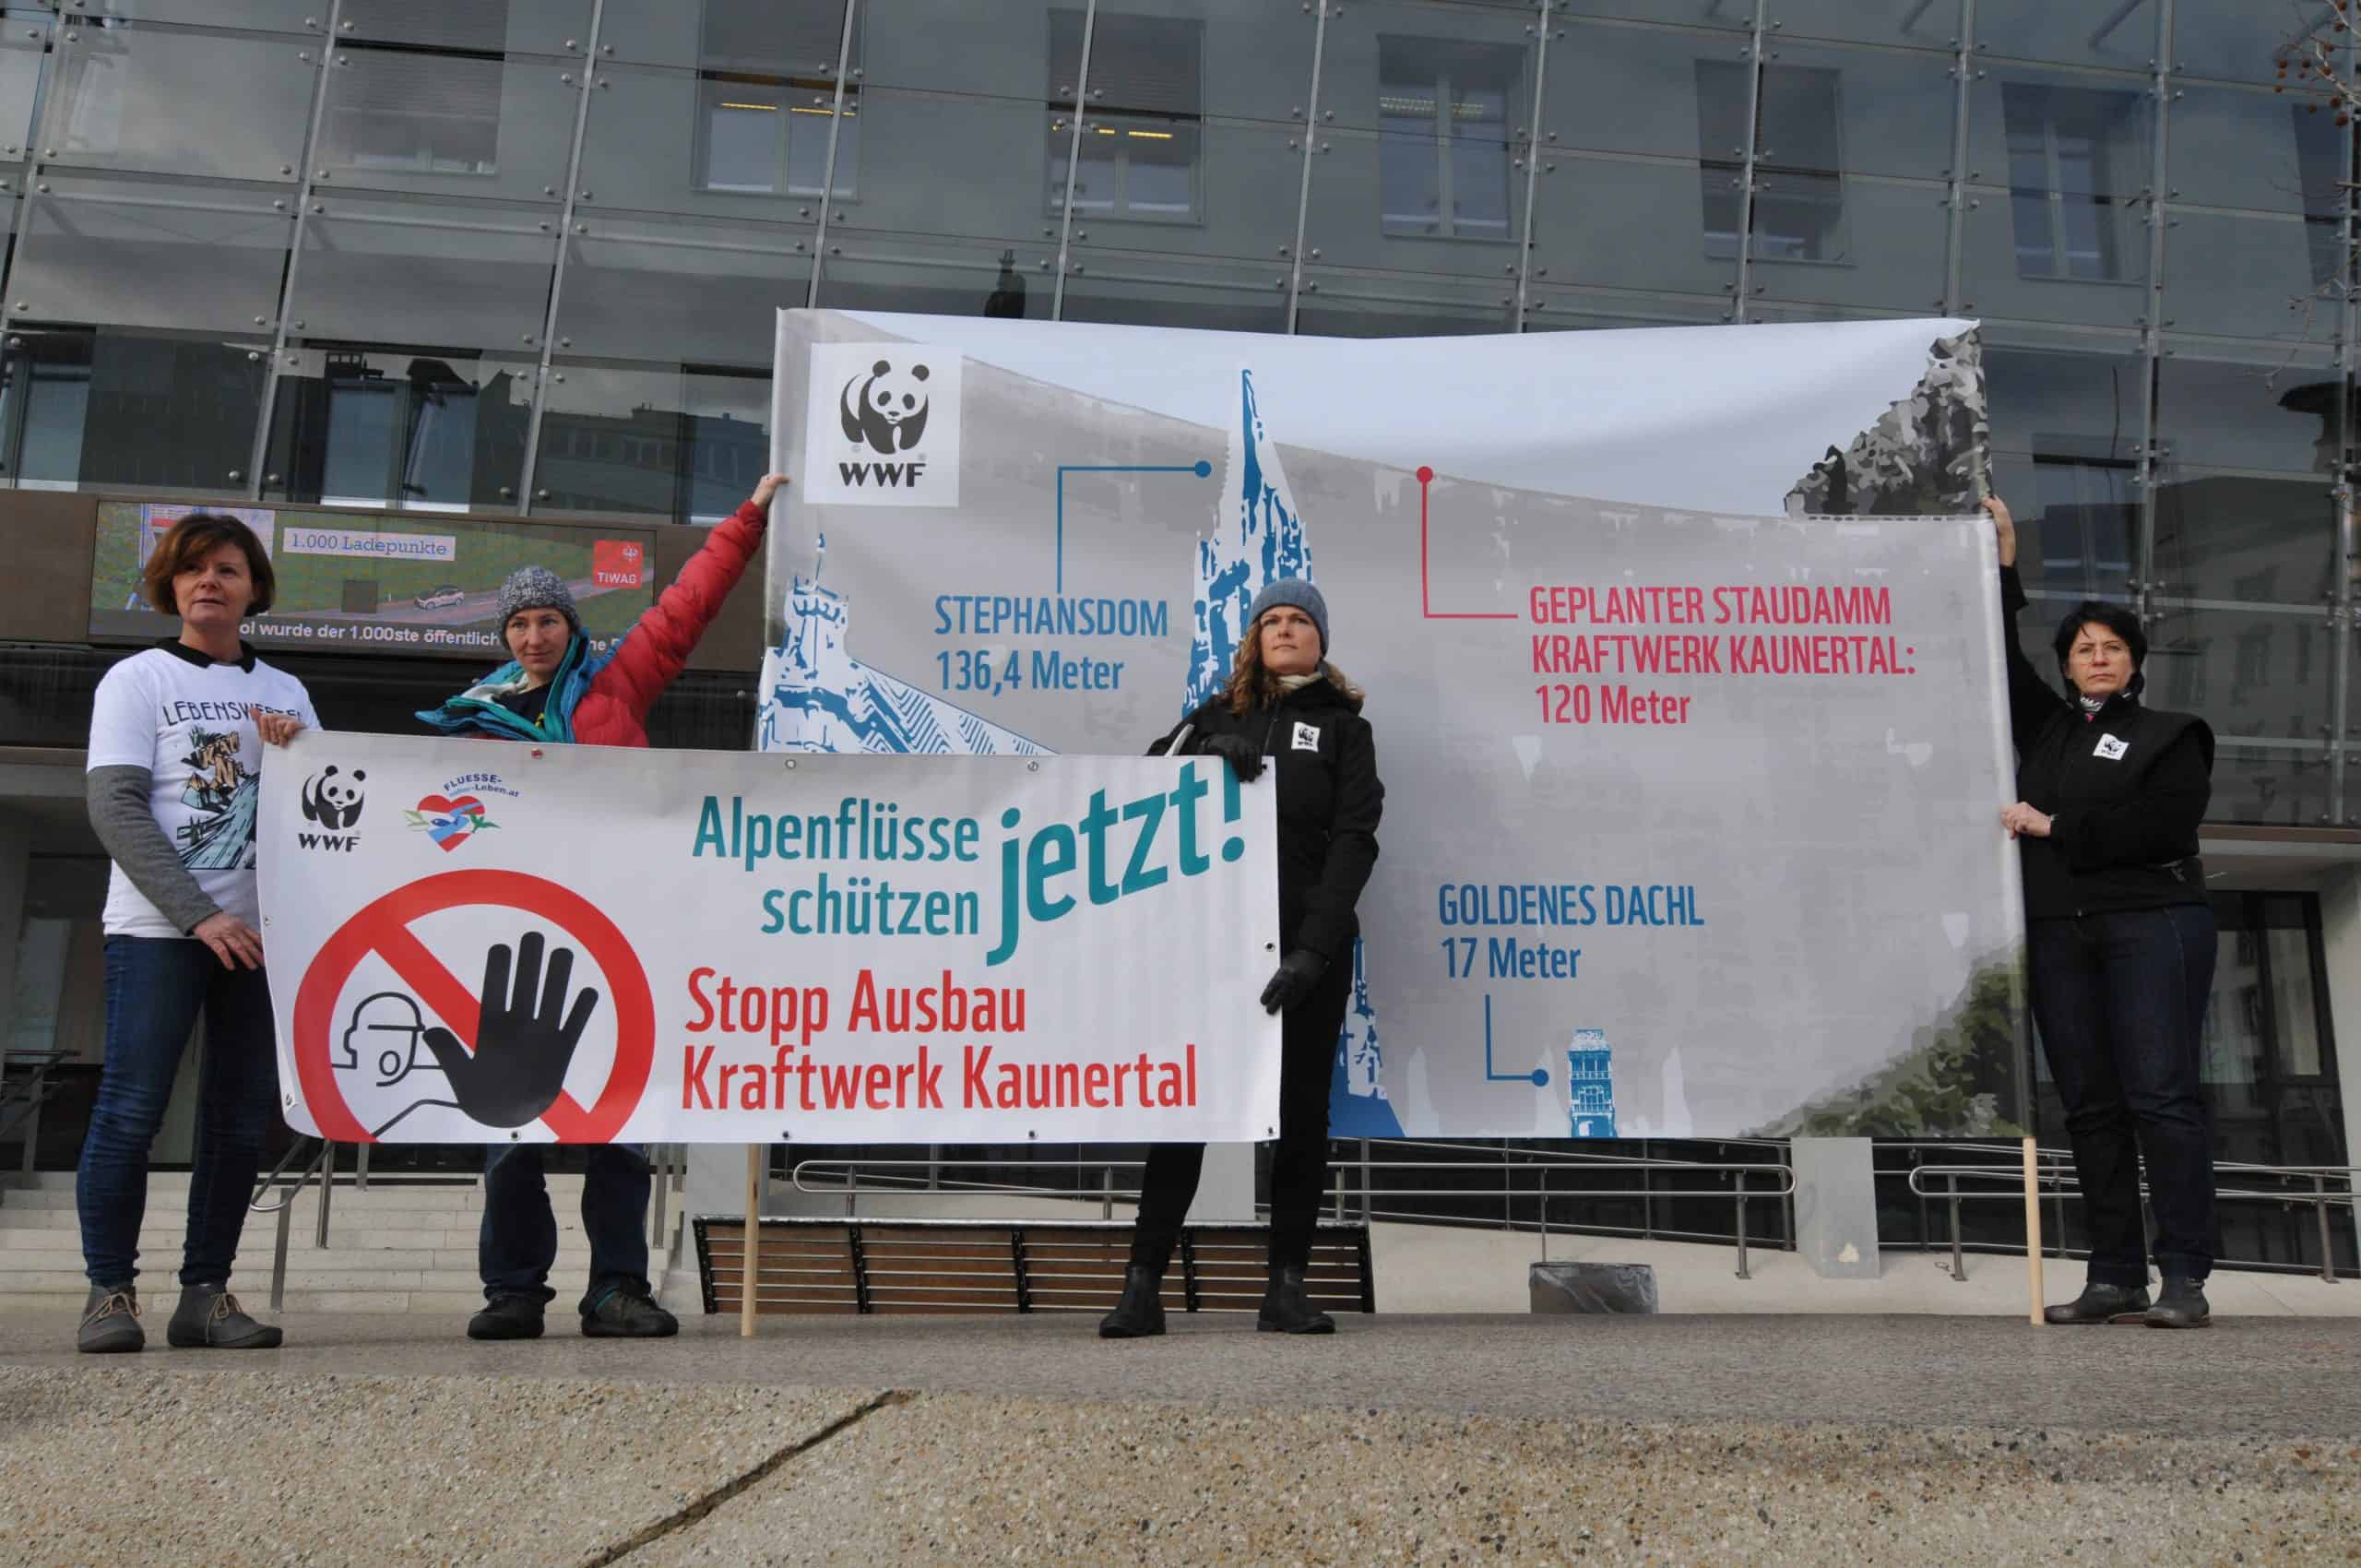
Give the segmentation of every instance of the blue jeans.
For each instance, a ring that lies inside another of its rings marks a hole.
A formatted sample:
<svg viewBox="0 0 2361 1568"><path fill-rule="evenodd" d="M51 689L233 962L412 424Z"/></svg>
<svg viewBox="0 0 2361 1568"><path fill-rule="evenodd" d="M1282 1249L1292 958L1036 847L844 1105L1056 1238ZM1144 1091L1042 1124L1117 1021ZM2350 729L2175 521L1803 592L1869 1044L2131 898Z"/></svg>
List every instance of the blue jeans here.
<svg viewBox="0 0 2361 1568"><path fill-rule="evenodd" d="M2153 1255L2160 1271L2202 1280L2213 1263L2216 1231L2212 1115L2199 1087L2201 1031L2217 956L2216 921L2204 904L2028 922L2032 1007L2063 1104L2091 1241L2090 1282L2144 1288L2148 1255L2140 1194L2140 1166L2144 1163L2156 1229Z"/></svg>
<svg viewBox="0 0 2361 1568"><path fill-rule="evenodd" d="M198 1079L198 1112L181 1279L182 1286L221 1285L229 1281L278 1092L275 1039L267 982L263 971L226 968L205 944L196 940L110 935L104 942L106 1028L103 1068L77 1170L77 1197L88 1277L98 1288L132 1284L147 1196L148 1152L164 1115L184 1051L201 1012L207 1026Z"/></svg>
<svg viewBox="0 0 2361 1568"><path fill-rule="evenodd" d="M558 1231L544 1177L544 1145L516 1144L488 1146L484 1203L479 1246L480 1271L488 1301L522 1296L546 1304L555 1294L546 1284L558 1250ZM653 1294L647 1275L649 1254L645 1228L654 1178L642 1149L626 1144L591 1146L580 1207L591 1251L590 1283L579 1307L586 1314L610 1290L619 1288L643 1297Z"/></svg>

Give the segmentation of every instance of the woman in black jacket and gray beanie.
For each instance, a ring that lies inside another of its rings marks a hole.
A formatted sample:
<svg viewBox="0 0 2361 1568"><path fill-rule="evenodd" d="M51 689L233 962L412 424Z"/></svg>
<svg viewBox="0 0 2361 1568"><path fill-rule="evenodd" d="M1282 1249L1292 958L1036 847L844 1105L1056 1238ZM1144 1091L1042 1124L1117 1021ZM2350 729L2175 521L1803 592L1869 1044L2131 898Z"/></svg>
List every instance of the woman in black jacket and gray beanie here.
<svg viewBox="0 0 2361 1568"><path fill-rule="evenodd" d="M1351 992L1357 900L1373 868L1384 790L1377 773L1371 728L1360 714L1364 695L1326 658L1330 623L1324 599L1309 581L1283 578L1256 596L1228 685L1150 749L1220 756L1247 782L1261 777L1265 755L1275 759L1281 962L1260 995L1266 1011L1284 1014L1279 1129L1273 1164L1268 1288L1258 1314L1258 1330L1296 1334L1333 1334L1334 1321L1311 1306L1305 1278L1319 1204L1327 1181L1328 1111L1333 1063ZM1099 1325L1103 1337L1141 1337L1165 1333L1161 1281L1202 1172L1204 1145L1158 1144L1147 1162L1125 1289L1120 1304Z"/></svg>
<svg viewBox="0 0 2361 1568"><path fill-rule="evenodd" d="M2215 743L2209 727L2194 715L2148 709L2138 701L2147 639L2136 616L2119 605L2083 601L2060 623L2053 645L2070 695L2058 695L2007 636L2010 703L2022 799L2001 812L2002 826L2022 846L2033 1010L2064 1107L2092 1245L2085 1289L2074 1301L2047 1309L2050 1324L2141 1323L2161 1328L2200 1328L2211 1322L2202 1285L2212 1267L2215 1232L2212 1117L2199 1088L2200 1036L2216 958L2216 932L2198 852ZM2004 613L2010 625L2028 601L2014 567L2016 539L2007 506L1987 499L1998 538ZM2153 1256L2165 1283L2151 1306L2140 1186L2143 1161L2157 1226Z"/></svg>

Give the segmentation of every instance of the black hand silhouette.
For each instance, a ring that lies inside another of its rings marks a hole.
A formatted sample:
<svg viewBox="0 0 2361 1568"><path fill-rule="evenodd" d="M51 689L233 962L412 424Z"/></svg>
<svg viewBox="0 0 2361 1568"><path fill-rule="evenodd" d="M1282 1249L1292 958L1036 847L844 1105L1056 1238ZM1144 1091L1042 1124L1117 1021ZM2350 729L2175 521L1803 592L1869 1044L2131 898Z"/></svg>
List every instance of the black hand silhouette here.
<svg viewBox="0 0 2361 1568"><path fill-rule="evenodd" d="M428 1028L423 1039L451 1084L459 1109L476 1122L493 1127L520 1127L543 1114L559 1096L569 1063L599 997L596 989L585 987L568 1011L565 1006L574 958L571 949L560 948L551 955L543 976L544 938L537 932L521 937L512 995L510 948L494 944L486 956L475 1052L470 1054L445 1028Z"/></svg>

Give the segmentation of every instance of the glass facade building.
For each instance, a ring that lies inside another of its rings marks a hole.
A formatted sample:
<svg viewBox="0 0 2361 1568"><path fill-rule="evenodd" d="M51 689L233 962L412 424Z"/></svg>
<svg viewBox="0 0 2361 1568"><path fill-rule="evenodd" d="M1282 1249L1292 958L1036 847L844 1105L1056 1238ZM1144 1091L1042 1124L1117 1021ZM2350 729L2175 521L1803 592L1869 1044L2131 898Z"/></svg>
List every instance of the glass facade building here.
<svg viewBox="0 0 2361 1568"><path fill-rule="evenodd" d="M2204 714L2221 738L2212 815L2224 826L2331 831L2361 825L2354 664L2355 126L2277 84L2311 10L2244 0L63 0L0 9L1 488L537 515L718 518L765 467L773 310L789 304L1366 337L1953 315L1982 320L1999 489L2019 513L2035 606L2118 597L2150 619L2153 700ZM2297 896L2240 921L2219 1053L2274 1094L2296 1076L2325 1129L2337 1097L2318 905ZM7 656L10 710L51 713L94 680L100 655L55 649ZM2257 1137L2254 1149L2343 1148L2341 1132ZM723 743L744 707L722 692L702 743Z"/></svg>

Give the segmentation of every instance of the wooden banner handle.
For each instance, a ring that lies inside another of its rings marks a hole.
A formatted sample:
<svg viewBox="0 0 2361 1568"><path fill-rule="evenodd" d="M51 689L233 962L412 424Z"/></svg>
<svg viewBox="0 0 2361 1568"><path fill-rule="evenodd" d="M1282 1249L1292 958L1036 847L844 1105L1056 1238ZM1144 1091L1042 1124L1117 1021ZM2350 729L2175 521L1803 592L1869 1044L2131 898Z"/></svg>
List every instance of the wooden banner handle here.
<svg viewBox="0 0 2361 1568"><path fill-rule="evenodd" d="M741 1337L754 1337L760 1250L760 1189L767 1150L766 1146L747 1146L746 1156L744 1220L742 1269Z"/></svg>
<svg viewBox="0 0 2361 1568"><path fill-rule="evenodd" d="M2037 1145L2033 1136L2023 1139L2023 1183L2026 1226L2026 1249L2029 1293L2029 1322L2035 1325L2044 1324L2044 1285L2042 1253L2042 1228Z"/></svg>

